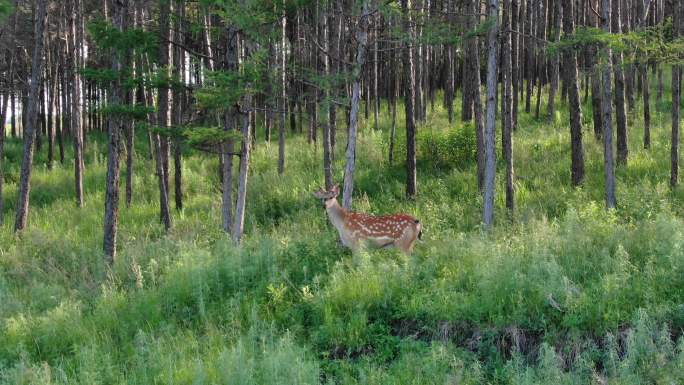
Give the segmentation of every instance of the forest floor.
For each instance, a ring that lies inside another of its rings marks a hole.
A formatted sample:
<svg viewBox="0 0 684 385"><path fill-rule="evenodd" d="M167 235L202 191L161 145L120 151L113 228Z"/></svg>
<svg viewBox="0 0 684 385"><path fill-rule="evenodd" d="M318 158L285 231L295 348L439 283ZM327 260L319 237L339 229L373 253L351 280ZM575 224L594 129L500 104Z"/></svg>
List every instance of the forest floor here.
<svg viewBox="0 0 684 385"><path fill-rule="evenodd" d="M652 148L643 150L641 106L629 113L629 164L617 169L617 211L604 210L602 145L593 137L590 106L584 110L586 179L582 188L570 188L569 123L566 104L549 124L521 111L518 129L514 136L517 209L511 217L504 211L502 164L499 160L496 224L491 234L480 229L481 201L476 182L472 129L457 121L450 125L440 104L419 127L418 198L413 202L404 200L403 144L398 143L394 166L387 162L389 121L386 104L381 112L380 130L374 131L372 118L361 122L355 182L354 210L376 213L407 212L421 219L425 235L410 258L390 249L353 254L339 246L336 233L312 192L323 183L321 147L309 146L301 135L288 137L285 176L276 174L277 142L265 144L260 126L249 182L246 237L238 248L220 231L220 197L216 157L186 149L183 168L184 210L173 212L173 227L167 236L159 223L158 198L153 164L147 157L146 135L138 135L133 204L127 209L123 202L123 175L118 259L111 270L105 267L101 250L106 151L104 136L91 133L86 146L85 207L76 209L70 148L66 163L47 170L45 145L37 155L32 184L29 228L18 238L12 232L21 143L10 138L6 146L5 224L0 228L0 384L12 384L617 384L684 383L684 196L684 188L669 189L670 106L667 102L653 103ZM335 177L341 181L345 136L338 135ZM403 115L399 114L397 136L403 139Z"/></svg>

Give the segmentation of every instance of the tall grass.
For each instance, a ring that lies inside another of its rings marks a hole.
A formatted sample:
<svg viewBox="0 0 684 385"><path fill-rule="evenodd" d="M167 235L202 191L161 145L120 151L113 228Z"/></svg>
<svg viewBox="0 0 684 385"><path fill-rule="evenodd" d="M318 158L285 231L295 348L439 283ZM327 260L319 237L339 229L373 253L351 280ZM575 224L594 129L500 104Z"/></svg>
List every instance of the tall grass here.
<svg viewBox="0 0 684 385"><path fill-rule="evenodd" d="M70 149L65 164L46 169L45 149L37 153L28 230L16 237L12 228L21 142L9 139L4 166L7 180L5 223L0 229L0 384L448 384L586 384L680 383L684 381L684 252L683 189L669 189L668 111L654 108L652 150L640 148L640 108L632 112L629 166L618 169L618 210L603 210L601 145L585 130L587 180L582 188L570 188L569 122L565 105L550 124L521 113L515 144L517 211L511 217L505 212L502 194L497 195L497 224L490 234L480 229L480 200L468 126L449 122L439 105L419 129L419 199L405 201L401 138L393 166L388 163L388 108L384 104L378 132L370 122L361 121L354 208L371 213L409 212L421 219L425 236L411 258L390 250L366 251L354 255L341 247L318 202L309 194L322 183L322 149L295 135L287 139L286 174L276 172L277 144L258 142L253 159L246 222L246 238L238 248L220 230L220 198L216 157L184 148L185 209L173 213L173 229L166 235L158 222L158 201L152 163L146 158L145 134L138 135L133 206L121 209L119 258L111 268L104 266L101 251L105 148L102 134L91 133L86 150L85 207L75 208ZM334 169L337 180L342 178L344 137L340 135Z"/></svg>

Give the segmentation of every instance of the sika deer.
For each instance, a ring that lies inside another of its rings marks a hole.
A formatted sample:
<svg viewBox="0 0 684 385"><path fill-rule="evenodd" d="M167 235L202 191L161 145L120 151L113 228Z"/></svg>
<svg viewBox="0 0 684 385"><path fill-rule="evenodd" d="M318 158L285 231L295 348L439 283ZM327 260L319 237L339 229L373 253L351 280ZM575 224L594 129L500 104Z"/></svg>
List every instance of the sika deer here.
<svg viewBox="0 0 684 385"><path fill-rule="evenodd" d="M383 216L376 216L360 213L351 212L341 207L336 198L339 194L339 186L337 185L326 191L322 188L312 194L316 197L321 199L331 222L337 229L344 245L356 252L362 243L379 248L395 246L407 255L411 254L414 244L422 235L422 226L418 220L408 214L398 214Z"/></svg>

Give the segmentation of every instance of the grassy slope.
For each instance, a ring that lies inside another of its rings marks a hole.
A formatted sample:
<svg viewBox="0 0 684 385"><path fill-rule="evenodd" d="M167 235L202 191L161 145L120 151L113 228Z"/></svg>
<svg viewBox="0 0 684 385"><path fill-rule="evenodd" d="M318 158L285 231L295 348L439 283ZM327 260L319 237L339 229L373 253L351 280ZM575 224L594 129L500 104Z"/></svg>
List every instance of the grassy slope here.
<svg viewBox="0 0 684 385"><path fill-rule="evenodd" d="M89 142L86 158L86 203L83 209L74 208L71 165L45 169L45 150L38 156L31 198L30 229L18 238L11 233L21 143L12 140L7 144L5 224L0 231L0 383L17 384L171 384L302 384L587 383L607 380L616 384L684 382L684 339L679 339L684 323L684 276L683 189L669 190L669 110L666 102L654 113L652 150L641 150L639 108L631 116L629 167L618 170L618 211L607 212L602 209L602 154L590 131L590 112L584 111L587 181L582 189L569 188L569 130L566 112L557 115L554 124L538 123L522 112L515 140L518 210L511 222L500 207L492 235L479 230L480 203L472 162L433 167L433 160L419 162L419 200L407 203L403 198L403 166L387 164L387 113L381 114L383 132L372 132L370 122L363 123L359 143L354 208L375 213L405 211L417 215L425 225L425 238L410 259L388 249L354 255L338 246L335 233L310 192L322 182L320 147L315 152L300 138L289 138L286 175L280 178L275 172L276 145L258 144L250 178L246 238L242 248L236 248L220 233L220 205L215 158L188 151L184 168L186 205L183 212L174 212L174 228L167 237L158 223L158 205L152 164L139 156L133 207L121 209L120 256L112 271L103 268L101 254L105 148L102 140ZM448 127L443 109L437 108L420 131L438 134ZM335 172L341 180L344 138L340 138ZM141 135L137 150L143 154L147 145Z"/></svg>

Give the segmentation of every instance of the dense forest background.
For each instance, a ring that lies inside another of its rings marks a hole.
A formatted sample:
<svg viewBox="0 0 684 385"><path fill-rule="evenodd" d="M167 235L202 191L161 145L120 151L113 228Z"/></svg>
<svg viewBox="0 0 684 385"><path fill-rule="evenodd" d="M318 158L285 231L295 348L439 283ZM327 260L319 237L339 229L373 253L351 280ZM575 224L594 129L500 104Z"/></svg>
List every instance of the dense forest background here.
<svg viewBox="0 0 684 385"><path fill-rule="evenodd" d="M681 79L684 50L684 4L678 0L328 0L155 0L0 0L0 203L0 384L487 384L671 384L684 382L684 192L679 184ZM372 214L404 212L420 218L424 235L411 256L387 250L345 250L312 191L340 183L343 207Z"/></svg>

